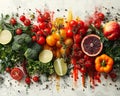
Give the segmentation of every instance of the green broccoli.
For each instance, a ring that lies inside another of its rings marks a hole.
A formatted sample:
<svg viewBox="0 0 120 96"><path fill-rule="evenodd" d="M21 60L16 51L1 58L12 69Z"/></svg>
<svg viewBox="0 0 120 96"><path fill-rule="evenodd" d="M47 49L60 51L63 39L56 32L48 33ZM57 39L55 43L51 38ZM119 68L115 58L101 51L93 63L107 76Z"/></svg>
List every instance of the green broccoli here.
<svg viewBox="0 0 120 96"><path fill-rule="evenodd" d="M17 43L13 43L12 48L12 50L17 51L19 51L20 50L22 46L21 45Z"/></svg>
<svg viewBox="0 0 120 96"><path fill-rule="evenodd" d="M24 56L28 59L35 59L33 60L37 59L38 56L38 52L37 51L30 48L29 48L25 51Z"/></svg>
<svg viewBox="0 0 120 96"><path fill-rule="evenodd" d="M31 48L34 50L37 50L35 51L40 52L42 50L42 46L38 45L40 44L34 43Z"/></svg>

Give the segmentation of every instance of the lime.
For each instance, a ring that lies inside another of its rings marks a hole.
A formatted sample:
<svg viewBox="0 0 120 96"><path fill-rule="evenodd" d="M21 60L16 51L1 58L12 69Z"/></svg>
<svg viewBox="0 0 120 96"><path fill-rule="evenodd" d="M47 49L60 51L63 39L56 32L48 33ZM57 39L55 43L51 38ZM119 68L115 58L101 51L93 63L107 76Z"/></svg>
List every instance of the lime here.
<svg viewBox="0 0 120 96"><path fill-rule="evenodd" d="M57 75L62 76L66 74L67 72L67 63L64 62L66 61L62 58L57 58L54 62L54 68Z"/></svg>
<svg viewBox="0 0 120 96"><path fill-rule="evenodd" d="M4 30L0 32L0 43L4 45L9 43L12 39L12 33L8 30Z"/></svg>
<svg viewBox="0 0 120 96"><path fill-rule="evenodd" d="M39 61L43 63L47 63L51 61L53 57L53 55L52 51L48 50L42 50L39 55Z"/></svg>

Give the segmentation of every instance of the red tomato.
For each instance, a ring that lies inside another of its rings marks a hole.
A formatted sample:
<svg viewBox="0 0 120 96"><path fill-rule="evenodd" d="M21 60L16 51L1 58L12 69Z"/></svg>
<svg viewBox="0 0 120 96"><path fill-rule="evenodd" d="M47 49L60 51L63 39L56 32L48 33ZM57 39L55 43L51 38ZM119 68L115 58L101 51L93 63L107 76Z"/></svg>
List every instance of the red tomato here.
<svg viewBox="0 0 120 96"><path fill-rule="evenodd" d="M31 79L28 77L26 77L25 80L26 84L30 84L31 83Z"/></svg>
<svg viewBox="0 0 120 96"><path fill-rule="evenodd" d="M78 51L80 48L80 44L73 44L73 49L74 51Z"/></svg>
<svg viewBox="0 0 120 96"><path fill-rule="evenodd" d="M15 18L13 16L10 20L10 23L11 25L15 25L17 22Z"/></svg>
<svg viewBox="0 0 120 96"><path fill-rule="evenodd" d="M103 13L99 12L98 14L98 18L101 20L103 20L105 16L104 15Z"/></svg>
<svg viewBox="0 0 120 96"><path fill-rule="evenodd" d="M31 31L33 32L37 32L39 29L37 25L32 25Z"/></svg>
<svg viewBox="0 0 120 96"><path fill-rule="evenodd" d="M66 31L66 35L67 37L72 38L73 36L72 28L68 28Z"/></svg>
<svg viewBox="0 0 120 96"><path fill-rule="evenodd" d="M100 19L96 19L94 22L94 26L97 28L100 28L101 24L101 20Z"/></svg>
<svg viewBox="0 0 120 96"><path fill-rule="evenodd" d="M43 16L39 15L37 18L37 22L40 23L38 22L43 22L44 20Z"/></svg>
<svg viewBox="0 0 120 96"><path fill-rule="evenodd" d="M20 17L20 21L24 22L26 18L24 15L21 15Z"/></svg>
<svg viewBox="0 0 120 96"><path fill-rule="evenodd" d="M11 68L9 67L7 67L6 70L6 72L10 73L11 72Z"/></svg>
<svg viewBox="0 0 120 96"><path fill-rule="evenodd" d="M78 33L82 35L83 37L86 33L86 32L85 28L80 28L82 29L79 29Z"/></svg>
<svg viewBox="0 0 120 96"><path fill-rule="evenodd" d="M44 34L43 30L38 30L40 31L37 31L36 35L39 36L44 36Z"/></svg>
<svg viewBox="0 0 120 96"><path fill-rule="evenodd" d="M26 26L30 26L31 22L30 19L26 19L24 22L25 27Z"/></svg>
<svg viewBox="0 0 120 96"><path fill-rule="evenodd" d="M16 31L17 36L18 35L21 35L22 33L22 29L20 28L19 27Z"/></svg>
<svg viewBox="0 0 120 96"><path fill-rule="evenodd" d="M39 28L42 29L46 28L46 23L44 22L40 22L39 24Z"/></svg>
<svg viewBox="0 0 120 96"><path fill-rule="evenodd" d="M33 42L37 40L37 38L34 34L34 36L32 36L32 40Z"/></svg>
<svg viewBox="0 0 120 96"><path fill-rule="evenodd" d="M77 26L77 22L74 20L72 20L69 22L69 26L72 27L72 28Z"/></svg>
<svg viewBox="0 0 120 96"><path fill-rule="evenodd" d="M35 76L32 78L34 82L38 82L39 81L39 77L37 76Z"/></svg>
<svg viewBox="0 0 120 96"><path fill-rule="evenodd" d="M17 68L14 68L12 69L10 74L12 78L18 81L20 81L23 77L23 73L21 69Z"/></svg>
<svg viewBox="0 0 120 96"><path fill-rule="evenodd" d="M78 28L82 29L83 27L84 29L84 22L81 20L77 21L78 23Z"/></svg>
<svg viewBox="0 0 120 96"><path fill-rule="evenodd" d="M74 42L77 44L79 44L81 42L82 38L80 34L76 34L74 38Z"/></svg>
<svg viewBox="0 0 120 96"><path fill-rule="evenodd" d="M37 43L41 45L45 44L46 39L44 38L46 37L40 36L38 40L37 39Z"/></svg>
<svg viewBox="0 0 120 96"><path fill-rule="evenodd" d="M51 34L51 29L50 28L46 28L42 31L44 31L44 35L46 36Z"/></svg>
<svg viewBox="0 0 120 96"><path fill-rule="evenodd" d="M50 13L49 12L45 12L43 15L45 21L51 20L50 19Z"/></svg>

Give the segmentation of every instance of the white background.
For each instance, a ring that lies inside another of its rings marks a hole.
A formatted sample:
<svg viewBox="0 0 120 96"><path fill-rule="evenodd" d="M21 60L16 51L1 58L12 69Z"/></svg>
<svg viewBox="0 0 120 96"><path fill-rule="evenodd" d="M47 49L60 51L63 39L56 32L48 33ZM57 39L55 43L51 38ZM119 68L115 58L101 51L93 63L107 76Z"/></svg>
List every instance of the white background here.
<svg viewBox="0 0 120 96"><path fill-rule="evenodd" d="M5 80L4 84L0 85L0 96L120 96L120 90L118 91L115 89L118 87L114 87L117 85L120 89L120 77L117 82L112 82L111 79L104 80L106 79L102 78L102 83L97 85L100 85L94 88L96 89L91 89L89 86L89 80L87 83L87 88L82 88L81 81L79 78L78 83L78 84L76 88L73 88L76 90L72 90L73 86L73 81L71 78L61 79L60 80L60 89L58 92L56 89L56 84L57 82L54 77L49 82L45 82L46 77L41 77L43 78L42 80L43 84L37 84L35 83L31 85L30 89L28 89L28 95L26 92L26 87L24 87L24 82L19 82L21 83L14 81L10 76L9 78L9 74L6 74L5 76ZM28 9L32 9L32 11L35 11L35 8L43 10L44 8L48 8L50 10L55 12L55 17L60 17L64 15L67 15L67 11L66 13L65 9L71 9L73 12L74 16L79 16L83 19L86 19L84 18L86 14L85 11L88 11L89 13L93 12L94 8L99 6L100 7L104 6L108 8L109 8L112 6L114 6L116 8L120 8L120 0L0 0L0 13L15 13L17 12L21 14L24 12L28 14L30 14L29 13ZM65 83L66 82L70 85L68 87ZM18 11L17 9L20 5L21 7ZM47 84L49 88L45 89L45 88ZM60 12L57 12L57 9L60 9ZM8 81L12 82L12 85L10 85L10 83ZM112 85L109 84L111 83ZM19 90L20 92L17 91ZM65 82L64 81L65 79ZM39 87L36 87L37 86Z"/></svg>

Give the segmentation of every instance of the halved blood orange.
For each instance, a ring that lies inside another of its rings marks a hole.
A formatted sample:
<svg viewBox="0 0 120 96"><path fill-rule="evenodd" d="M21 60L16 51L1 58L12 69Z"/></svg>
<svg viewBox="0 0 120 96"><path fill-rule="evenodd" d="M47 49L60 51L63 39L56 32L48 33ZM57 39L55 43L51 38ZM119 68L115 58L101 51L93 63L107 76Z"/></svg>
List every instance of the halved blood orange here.
<svg viewBox="0 0 120 96"><path fill-rule="evenodd" d="M81 46L82 50L86 55L91 56L96 56L101 52L103 48L103 44L100 40L100 37L99 36L94 34L91 34L86 36L82 39Z"/></svg>

